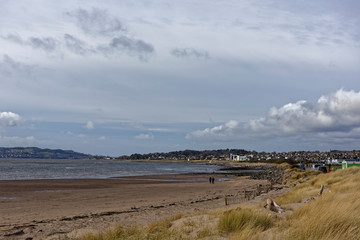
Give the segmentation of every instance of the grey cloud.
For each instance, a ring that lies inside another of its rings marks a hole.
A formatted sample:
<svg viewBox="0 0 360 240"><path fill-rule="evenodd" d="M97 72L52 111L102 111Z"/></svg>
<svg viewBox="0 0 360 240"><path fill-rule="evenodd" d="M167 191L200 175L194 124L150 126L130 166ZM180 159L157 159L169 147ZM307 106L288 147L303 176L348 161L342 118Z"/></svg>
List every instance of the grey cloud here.
<svg viewBox="0 0 360 240"><path fill-rule="evenodd" d="M114 33L124 32L127 30L118 18L109 16L106 10L102 10L97 8L93 8L91 12L84 9L80 8L78 10L66 13L69 17L75 18L77 26L84 32L88 34L110 35Z"/></svg>
<svg viewBox="0 0 360 240"><path fill-rule="evenodd" d="M31 75L33 70L35 66L31 65L28 65L24 63L16 61L7 55L4 55L3 57L3 61L0 61L0 75L7 76L7 77L15 75L21 75L23 74L27 76Z"/></svg>
<svg viewBox="0 0 360 240"><path fill-rule="evenodd" d="M35 49L40 49L44 50L48 52L52 52L52 51L56 50L57 44L58 46L58 42L55 38L49 37L45 37L41 38L37 37L31 37L26 40L23 40L20 36L12 34L8 34L7 36L3 36L2 38L9 41L22 45L25 45L30 46Z"/></svg>
<svg viewBox="0 0 360 240"><path fill-rule="evenodd" d="M17 114L12 112L0 112L0 127L11 126L16 126L17 124L21 119L20 115Z"/></svg>
<svg viewBox="0 0 360 240"><path fill-rule="evenodd" d="M143 53L151 53L155 50L154 49L152 45L147 43L142 40L133 39L123 36L121 37L113 38L109 45L112 48L116 48L125 49L129 51L134 51L142 54Z"/></svg>
<svg viewBox="0 0 360 240"><path fill-rule="evenodd" d="M102 54L107 57L114 56L122 53L126 53L131 56L137 56L140 60L147 61L154 52L154 47L150 44L140 39L137 39L127 34L127 30L122 22L117 18L112 16L105 10L94 8L90 11L79 8L81 9L65 13L69 16L75 19L77 26L86 34L94 36L101 36L107 38L109 42L106 44L98 43L96 48L92 48L86 47L86 44L82 41L69 34L65 34L64 38L65 38L67 48L74 53L83 55L90 52L93 53Z"/></svg>
<svg viewBox="0 0 360 240"><path fill-rule="evenodd" d="M192 48L175 48L170 52L171 54L172 55L179 58L193 57L201 59L209 59L210 57L209 53L206 51L199 50Z"/></svg>
<svg viewBox="0 0 360 240"><path fill-rule="evenodd" d="M187 135L187 139L210 139L227 140L242 139L250 137L260 138L264 137L287 136L314 134L319 137L327 135L336 136L336 135L344 137L350 134L353 139L355 130L360 128L360 92L348 91L341 89L336 92L328 95L321 96L317 102L313 103L304 100L287 104L279 108L274 107L270 109L266 117L253 120L243 124L233 120L221 125L192 132ZM360 140L360 134L356 136Z"/></svg>
<svg viewBox="0 0 360 240"><path fill-rule="evenodd" d="M72 52L81 55L85 55L89 52L92 51L86 47L86 43L83 41L69 34L64 34L65 43L67 48L68 49Z"/></svg>
<svg viewBox="0 0 360 240"><path fill-rule="evenodd" d="M6 36L5 36L0 37L6 40L11 41L18 44L24 44L24 43L21 37L17 35L13 34L9 34Z"/></svg>
<svg viewBox="0 0 360 240"><path fill-rule="evenodd" d="M148 59L154 52L154 47L150 44L142 40L130 38L125 36L123 36L119 37L113 38L107 46L100 46L99 45L98 50L106 55L110 55L118 53L125 52L132 56L135 55L136 57L137 55L140 60L148 60Z"/></svg>
<svg viewBox="0 0 360 240"><path fill-rule="evenodd" d="M84 32L92 36L103 36L101 43L97 38L91 39L96 42L91 46L88 45L86 41L84 41L71 34L66 33L59 40L52 37L36 37L34 36L24 39L20 36L13 34L9 34L6 36L2 36L3 39L18 44L26 46L30 46L35 49L40 49L49 52L54 52L59 46L63 46L71 52L83 56L89 54L101 54L107 57L114 56L123 53L125 53L131 56L135 56L144 61L148 60L155 51L153 46L143 40L132 37L127 35L127 30L118 18L110 16L106 10L94 8L90 11L79 8L81 9L65 13L69 16L74 19L78 27ZM104 44L104 40L108 41L108 44Z"/></svg>
<svg viewBox="0 0 360 240"><path fill-rule="evenodd" d="M55 50L57 45L57 41L53 38L49 37L41 38L34 37L30 37L29 40L29 45L33 47L33 48L40 49L47 51L53 51Z"/></svg>

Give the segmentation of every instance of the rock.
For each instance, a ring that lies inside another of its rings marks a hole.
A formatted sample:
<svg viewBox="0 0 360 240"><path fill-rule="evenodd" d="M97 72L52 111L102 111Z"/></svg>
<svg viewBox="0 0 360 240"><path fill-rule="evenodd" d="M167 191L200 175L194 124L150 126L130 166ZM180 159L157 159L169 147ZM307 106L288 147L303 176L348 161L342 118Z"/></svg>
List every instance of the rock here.
<svg viewBox="0 0 360 240"><path fill-rule="evenodd" d="M282 184L283 177L284 173L283 169L272 166L260 172L252 174L251 178L254 179L264 180L268 180L271 184Z"/></svg>

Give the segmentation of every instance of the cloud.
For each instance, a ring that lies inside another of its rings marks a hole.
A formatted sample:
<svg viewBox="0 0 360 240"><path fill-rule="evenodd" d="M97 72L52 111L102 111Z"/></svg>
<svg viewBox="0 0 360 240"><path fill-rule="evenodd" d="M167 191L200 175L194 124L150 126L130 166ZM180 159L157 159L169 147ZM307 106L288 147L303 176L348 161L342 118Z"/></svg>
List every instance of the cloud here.
<svg viewBox="0 0 360 240"><path fill-rule="evenodd" d="M203 130L198 130L191 133L187 134L186 139L211 139L224 140L245 139L251 137L260 138L265 137L284 136L282 137L301 135L315 134L319 137L330 136L340 136L344 137L349 136L360 139L359 129L360 127L360 92L348 91L340 89L334 93L322 96L315 103L303 100L287 104L279 108L273 107L270 109L266 117L253 120L246 123L240 123L234 120L228 122L212 128L207 128Z"/></svg>
<svg viewBox="0 0 360 240"><path fill-rule="evenodd" d="M39 49L43 50L47 52L51 52L55 51L59 43L55 38L51 37L41 37L43 38L37 37L30 37L26 40L23 40L20 36L13 34L9 34L6 36L2 36L3 39L10 41L17 44L30 46L35 49Z"/></svg>
<svg viewBox="0 0 360 240"><path fill-rule="evenodd" d="M140 53L151 53L155 50L154 49L152 45L147 43L142 40L128 38L128 37L123 36L121 37L113 38L110 44L109 44L111 48L116 48L125 49L129 51L134 51Z"/></svg>
<svg viewBox="0 0 360 240"><path fill-rule="evenodd" d="M20 36L13 34L8 34L7 36L3 36L0 38L2 38L9 41L19 44L24 44L24 42Z"/></svg>
<svg viewBox="0 0 360 240"><path fill-rule="evenodd" d="M97 49L98 51L103 53L106 56L114 55L115 54L125 52L129 54L131 56L138 56L139 59L145 61L149 59L150 57L154 52L154 47L150 44L142 40L128 37L126 36L122 36L118 37L112 38L108 45L100 45Z"/></svg>
<svg viewBox="0 0 360 240"><path fill-rule="evenodd" d="M4 127L11 126L9 127L16 126L17 124L21 119L20 115L17 114L12 112L0 112L0 127Z"/></svg>
<svg viewBox="0 0 360 240"><path fill-rule="evenodd" d="M110 35L121 32L126 32L126 29L124 25L118 18L109 16L106 10L94 8L90 11L80 8L76 10L65 13L67 15L74 19L77 25L84 33L92 35Z"/></svg>
<svg viewBox="0 0 360 240"><path fill-rule="evenodd" d="M28 41L28 45L29 45L36 49L41 49L45 51L50 52L55 50L57 46L57 40L51 37L37 38L39 37L30 37Z"/></svg>
<svg viewBox="0 0 360 240"><path fill-rule="evenodd" d="M102 9L94 8L90 11L81 8L74 11L68 12L65 14L74 19L77 25L84 33L92 36L104 38L108 40L108 44L98 43L96 48L90 50L96 52L108 57L125 52L131 56L136 56L141 60L146 61L154 52L154 47L150 44L141 39L137 39L132 36L128 35L127 30L123 23L117 18L109 15L107 11ZM68 34L64 36L66 43L66 45L69 50L79 54L83 54L87 52L84 42Z"/></svg>
<svg viewBox="0 0 360 240"><path fill-rule="evenodd" d="M143 134L140 134L134 137L136 139L145 140L150 139L154 139L154 136L150 133L151 134L147 134L141 133Z"/></svg>
<svg viewBox="0 0 360 240"><path fill-rule="evenodd" d="M249 127L252 131L259 132L266 131L264 132L278 131L282 133L317 132L346 131L353 129L355 127L360 126L360 92L348 91L341 89L334 93L320 97L316 103L312 103L305 100L287 104L279 108L271 108L266 118L251 121Z"/></svg>
<svg viewBox="0 0 360 240"><path fill-rule="evenodd" d="M84 138L87 136L84 134L76 134L70 131L69 132L68 130L67 135L74 136L80 138Z"/></svg>
<svg viewBox="0 0 360 240"><path fill-rule="evenodd" d="M208 52L207 51L199 50L192 48L175 48L170 52L171 54L172 55L178 58L182 58L193 57L200 59L210 59L210 56Z"/></svg>
<svg viewBox="0 0 360 240"><path fill-rule="evenodd" d="M67 49L76 54L81 55L85 55L90 52L91 52L91 49L88 49L85 42L69 34L64 34L65 46L66 44Z"/></svg>
<svg viewBox="0 0 360 240"><path fill-rule="evenodd" d="M137 130L147 131L154 132L177 132L178 130L170 128L160 127L152 127L146 126L143 124L139 122L131 122L127 124L130 127Z"/></svg>
<svg viewBox="0 0 360 240"><path fill-rule="evenodd" d="M84 127L85 129L90 130L94 129L94 123L92 121L88 121Z"/></svg>
<svg viewBox="0 0 360 240"><path fill-rule="evenodd" d="M107 57L117 56L122 53L137 57L143 61L147 61L155 51L153 45L141 39L134 37L134 34L130 34L122 22L116 17L109 15L106 10L95 8L88 10L80 8L74 11L64 13L71 18L76 25L85 35L81 36L86 40L81 40L72 33L63 33L62 36L46 37L31 36L27 38L22 37L16 34L11 34L0 36L1 38L10 42L24 46L29 46L35 49L45 50L48 54L58 50L66 49L73 53L84 56L88 54L101 55ZM61 53L58 57L64 57Z"/></svg>
<svg viewBox="0 0 360 240"><path fill-rule="evenodd" d="M234 120L231 120L221 125L213 127L214 128L207 128L203 130L198 130L188 134L186 136L187 139L209 139L228 140L232 140L238 138L238 134L239 130L243 127L241 127L240 123Z"/></svg>
<svg viewBox="0 0 360 240"><path fill-rule="evenodd" d="M0 75L7 76L5 77L14 76L24 75L27 77L31 76L32 73L35 67L34 65L30 65L20 62L17 61L7 55L3 55L3 61L0 61Z"/></svg>
<svg viewBox="0 0 360 240"><path fill-rule="evenodd" d="M102 136L97 139L99 140L103 140L101 141L106 140L106 137L104 136Z"/></svg>

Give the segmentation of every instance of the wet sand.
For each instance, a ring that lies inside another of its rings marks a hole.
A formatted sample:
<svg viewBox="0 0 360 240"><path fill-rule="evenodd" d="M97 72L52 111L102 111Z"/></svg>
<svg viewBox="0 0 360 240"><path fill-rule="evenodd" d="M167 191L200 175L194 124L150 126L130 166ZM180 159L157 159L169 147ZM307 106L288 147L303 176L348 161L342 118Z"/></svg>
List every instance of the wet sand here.
<svg viewBox="0 0 360 240"><path fill-rule="evenodd" d="M127 225L141 225L150 223L179 213L188 214L224 206L224 194L235 194L244 190L255 189L258 184L267 184L266 180L251 180L247 177L215 176L215 184L209 184L209 175L160 175L158 176L147 176L106 179L42 180L0 181L0 239L59 239L59 234L75 237L87 231L101 231L116 224Z"/></svg>

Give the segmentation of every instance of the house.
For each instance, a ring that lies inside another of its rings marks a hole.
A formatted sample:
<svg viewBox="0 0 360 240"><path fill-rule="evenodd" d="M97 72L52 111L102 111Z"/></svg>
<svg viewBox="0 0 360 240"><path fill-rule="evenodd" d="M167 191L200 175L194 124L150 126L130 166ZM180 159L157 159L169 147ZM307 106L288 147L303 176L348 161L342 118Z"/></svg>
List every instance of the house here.
<svg viewBox="0 0 360 240"><path fill-rule="evenodd" d="M233 161L247 161L248 159L248 157L247 156L243 156L232 154L230 154L230 160Z"/></svg>

